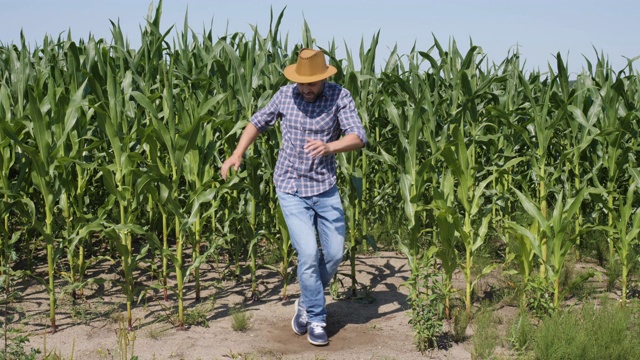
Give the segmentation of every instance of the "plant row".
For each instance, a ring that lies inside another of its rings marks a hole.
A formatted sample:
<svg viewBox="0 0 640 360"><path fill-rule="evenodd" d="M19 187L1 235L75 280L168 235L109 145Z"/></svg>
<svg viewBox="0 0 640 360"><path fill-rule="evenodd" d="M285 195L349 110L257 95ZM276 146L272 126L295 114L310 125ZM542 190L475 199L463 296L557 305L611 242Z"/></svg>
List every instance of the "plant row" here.
<svg viewBox="0 0 640 360"><path fill-rule="evenodd" d="M2 278L8 295L12 278L20 275L19 264L31 261L40 250L46 253L51 329L55 331L56 298L63 292L77 296L88 284L105 280L86 276L88 269L105 259L120 263L119 281L127 301L129 327L136 296L153 289L175 292L183 324L184 284L193 280L196 300L200 299L200 265L223 257L233 274L249 268L252 278L252 297L257 298L256 270L263 265L282 275L284 298L294 256L271 180L281 136L277 127L263 134L248 152L242 168L226 183L219 175L220 164L232 149L251 115L268 102L274 92L287 82L282 73L302 47L321 47L339 72L331 79L351 91L370 141L363 151L339 155L339 181L348 224L349 294L357 295L356 253L384 243L404 253L411 271L409 300L415 310L412 319L419 342L431 347L435 338L418 325L428 317L450 316L451 298L461 298L470 314L477 280L504 264L521 279L522 303L527 306L533 293L551 293L555 309L563 297L560 280L567 254L583 249L586 241L606 243L605 261L621 263L621 299L625 300L640 231L638 153L640 85L632 60L616 73L601 54L573 79L559 53L546 70L526 70L517 52L508 54L501 63L488 63L482 49L472 43L464 54L453 40L445 47L434 37L432 48L400 54L394 48L382 68L376 70L379 33L355 52L346 48L346 58L336 58L337 43L317 44L305 22L300 43L291 46L279 31L284 12L272 17L267 35L230 33L215 40L211 30L193 31L186 22L173 40L168 37L175 29L161 30L162 1L141 28L141 46L133 49L117 24L112 24L112 41L90 37L77 43L68 38L47 38L32 50L23 42L0 47L0 180L2 228L0 233ZM478 270L475 261L487 248L489 239L503 243L506 252ZM142 268L152 269L160 281L151 289L138 289L133 274ZM443 295L442 312L423 312L434 292ZM457 292L452 281L455 270L464 274L465 288ZM54 283L62 277L68 286L57 290ZM433 287L433 274L443 279L437 289ZM168 289L169 276L176 278L176 287Z"/></svg>

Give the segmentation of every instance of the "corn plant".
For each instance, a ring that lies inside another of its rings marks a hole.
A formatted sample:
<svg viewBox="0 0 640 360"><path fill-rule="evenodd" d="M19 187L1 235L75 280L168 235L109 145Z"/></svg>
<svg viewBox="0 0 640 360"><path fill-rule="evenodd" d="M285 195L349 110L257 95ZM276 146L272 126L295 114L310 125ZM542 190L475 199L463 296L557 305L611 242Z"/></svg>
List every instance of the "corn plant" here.
<svg viewBox="0 0 640 360"><path fill-rule="evenodd" d="M535 261L534 257L535 253L532 244L538 241L534 235L538 233L538 225L535 221L530 228L526 228L515 222L508 220L505 224L506 229L515 236L507 238L507 245L511 251L505 260L505 264L514 260L518 266L517 271L506 271L507 274L519 273L521 277L521 282L518 287L522 291L522 295L520 304L521 308L525 308L528 302L527 291L530 283L531 275L535 265Z"/></svg>
<svg viewBox="0 0 640 360"><path fill-rule="evenodd" d="M621 296L623 305L626 304L628 284L628 277L632 253L632 247L638 243L638 235L640 232L640 212L633 209L633 205L634 195L639 191L640 177L637 168L633 170L633 180L630 185L624 200L620 199L620 216L618 221L616 221L616 231L618 235L618 239L616 242L616 248L622 268L622 277L621 275L622 289Z"/></svg>
<svg viewBox="0 0 640 360"><path fill-rule="evenodd" d="M633 205L636 194L640 188L640 174L638 169L629 169L631 176L630 184L625 195L618 198L619 207L607 209L613 213L616 219L613 228L606 226L596 226L593 228L607 231L607 233L614 234L615 238L614 244L620 263L622 269L621 280L621 300L623 305L626 305L627 299L629 275L629 270L634 252L633 250L638 242L638 235L640 232L640 212L634 209Z"/></svg>
<svg viewBox="0 0 640 360"><path fill-rule="evenodd" d="M520 75L520 84L525 94L530 105L529 109L531 118L530 135L524 138L529 145L530 149L530 153L527 157L531 162L532 173L537 185L537 197L543 217L547 218L547 195L549 185L547 175L547 160L550 149L549 147L552 140L556 121L549 116L551 112L550 105L550 98L552 90L551 85L544 88L532 87L524 77L524 75ZM540 266L540 274L544 279L546 270L545 264L547 260L547 240L544 232L540 234L540 259L542 263Z"/></svg>
<svg viewBox="0 0 640 360"><path fill-rule="evenodd" d="M12 281L28 272L15 271L12 264L20 258L19 248L25 244L26 240L23 236L24 231L19 228L23 226L30 227L36 223L36 207L32 200L24 196L24 192L28 186L29 181L28 177L30 164L28 155L20 151L17 143L12 137L22 139L27 136L25 128L15 118L19 113L22 118L24 104L18 104L17 100L23 96L26 84L18 78L29 75L29 68L25 57L20 62L16 53L11 49L0 52L3 58L9 58L8 65L14 66L15 71L12 77L5 71L0 71L0 117L0 217L2 221L0 228L0 283L3 288L5 308L4 329L5 347L7 343L7 324L8 306L17 292L12 289ZM22 52L26 54L24 46ZM16 218L20 219L17 223Z"/></svg>
<svg viewBox="0 0 640 360"><path fill-rule="evenodd" d="M122 286L126 299L128 329L133 328L131 311L136 290L133 272L146 255L150 244L144 245L138 254L134 253L133 236L146 236L146 232L137 222L137 214L141 211L146 189L149 184L141 169L145 168L145 161L138 146L142 144L142 136L133 95L132 73L124 64L127 55L122 52L117 65L115 59L99 58L104 73L93 74L106 80L106 86L98 95L94 107L99 128L105 136L110 149L99 168L105 187L109 194L109 199L105 202L104 209L109 209L115 202L117 211L113 215L114 219L106 219L106 231L120 258L124 278ZM119 28L115 27L113 32L119 32Z"/></svg>
<svg viewBox="0 0 640 360"><path fill-rule="evenodd" d="M350 292L350 297L357 297L356 291L358 282L356 278L356 258L357 250L361 245L363 240L360 228L356 225L362 205L363 189L363 175L360 169L355 164L356 157L343 154L339 154L337 158L340 165L340 169L344 178L349 180L342 188L343 206L347 223L348 235L348 244L345 252L349 255L350 271L346 276L351 279Z"/></svg>
<svg viewBox="0 0 640 360"><path fill-rule="evenodd" d="M573 176L573 183L569 182L570 190L569 195L581 188L586 184L591 183L591 178L593 169L584 166L591 163L587 160L590 152L593 148L592 144L598 132L595 125L599 116L601 116L601 97L596 94L596 90L590 78L585 76L579 79L585 83L581 88L584 88L583 93L576 96L575 105L567 105L567 109L573 116L576 121L568 121L569 127L567 133L573 137L568 145L568 149L563 157ZM584 224L582 209L579 208L574 229L574 233L580 233ZM577 257L580 258L580 252L577 250ZM577 239L577 245L580 245L580 239Z"/></svg>
<svg viewBox="0 0 640 360"><path fill-rule="evenodd" d="M254 25L249 33L229 32L214 40L213 30L191 31L186 15L183 30L172 43L160 25L162 1L150 6L146 23L141 28L142 45L134 50L117 24L113 23L112 38L73 42L70 38L49 39L31 52L22 36L20 44L0 47L0 212L3 222L0 238L2 275L11 274L14 261L25 258L30 268L38 250L46 249L50 319L55 330L56 280L70 280L62 290L74 293L90 282L83 274L93 263L118 258L131 329L131 306L149 290L175 291L181 328L186 282L194 280L196 301L204 287L200 280L200 266L209 261L227 260L237 279L245 268L251 272L251 296L257 298L257 271L261 265L278 273L284 279L284 299L294 257L284 221L278 209L272 177L280 137L277 127L262 135L253 145L241 170L222 183L217 170L254 111L264 106L275 91L287 82L281 70L293 62L300 47L319 47L306 21L303 25L300 44L289 45L288 36L279 34L284 12L272 13L266 37ZM409 284L418 339L428 339L440 319L429 303L442 300L447 317L453 295L452 275L460 269L466 278L464 300L468 311L475 282L492 267L471 272L489 239L502 238L507 245L502 263L515 262L523 284L523 304L545 303L548 291L554 292L553 307L564 296L559 286L565 258L589 229L606 233L610 263L621 260L623 294L632 286L632 259L637 243L637 156L639 84L632 57L625 68L615 73L602 55L571 83L568 66L559 55L545 73L527 70L517 51L498 64L489 65L480 48L471 43L469 52L462 54L453 39L446 48L434 37L432 47L399 54L396 46L380 70L375 70L379 32L367 44L361 40L358 64L352 50L346 47L346 59L338 59L335 40L323 49L338 72L332 80L350 90L370 141L363 151L338 155L338 176L349 230L348 251L352 292L356 287L356 252L385 241L406 255L411 273ZM138 273L154 275L162 262L161 284L141 287L134 280ZM170 266L175 268L177 289L168 289ZM109 240L110 249L95 246L100 235ZM428 287L439 276L442 286ZM66 255L69 267L57 264ZM265 247L278 253L269 257Z"/></svg>
<svg viewBox="0 0 640 360"><path fill-rule="evenodd" d="M209 97L214 90L213 84L208 77L213 65L212 48L207 52L201 49L199 45L193 45L196 51L190 52L188 40L187 18L185 18L185 28L177 45L176 62L172 64L180 76L173 85L181 90L174 99L175 110L180 121L177 125L181 133L191 135L195 140L188 139L187 148L179 151L184 154L184 163L182 170L187 192L192 198L206 189L212 189L210 183L215 173L210 170L206 161L212 158L219 143L212 142L215 138L215 130L221 121L211 116L219 111L219 103L228 95L224 93ZM200 262L202 238L203 213L202 208L192 208L192 236L193 262ZM200 266L194 268L195 292L195 300L200 301ZM198 135L197 130L203 131Z"/></svg>
<svg viewBox="0 0 640 360"><path fill-rule="evenodd" d="M140 48L128 59L129 65L137 89L131 94L135 97L140 92L150 99L155 100L162 95L164 84L164 75L167 70L165 53L168 48L167 36L173 27L161 33L160 23L162 11L162 1L159 1L157 9L151 4L148 11L145 27L141 27L140 37L142 41ZM167 286L168 272L168 259L166 255L168 253L170 224L169 213L162 201L156 201L160 198L151 194L162 194L167 188L155 183L155 187L148 195L148 206L141 211L147 210L149 229L153 234L160 234L162 241L162 251L152 251L153 257L160 255L162 264L159 277L164 295L164 300L168 302L168 290ZM145 140L142 146L142 152L146 157L148 162L157 162L152 157L158 155ZM141 115L141 126L149 130L153 128L152 120L148 111L143 105L144 110ZM156 267L155 261L151 260L152 270ZM161 161L166 162L166 156L161 156ZM157 227L162 228L159 232ZM161 214L156 215L157 211Z"/></svg>
<svg viewBox="0 0 640 360"><path fill-rule="evenodd" d="M160 208L165 209L174 217L175 243L175 255L163 252L164 256L170 256L175 267L177 282L176 294L178 301L178 327L182 327L184 323L183 312L183 288L184 284L183 259L183 253L186 231L182 226L182 221L186 217L184 205L180 203L180 184L183 174L184 157L195 140L189 133L181 134L176 119L175 101L178 101L173 91L172 77L165 77L165 82L161 106L164 119L160 119L160 112L156 110L154 105L141 94L137 93L132 94L149 114L153 125L151 134L147 134L146 142L151 148L152 170L161 187L160 196L156 202L163 204ZM164 160L157 154L166 154L168 158L168 166L164 167ZM197 130L191 127L191 134ZM170 63L169 70L174 66ZM168 252L167 246L162 247Z"/></svg>
<svg viewBox="0 0 640 360"><path fill-rule="evenodd" d="M54 70L50 75L45 68L35 70L33 77L42 81L49 76L54 78L47 82L48 87L45 94L44 89L26 89L28 96L28 111L25 115L30 119L32 126L27 127L30 141L34 142L35 148L27 144L26 139L22 139L17 136L21 131L12 131L5 127L8 136L26 153L30 156L32 165L31 176L34 185L38 190L43 198L45 215L44 222L38 221L35 226L41 233L47 245L48 277L48 285L47 290L49 294L51 331L56 332L55 315L56 298L54 284L54 278L55 264L60 254L55 248L60 246L60 242L55 239L57 229L54 229L55 206L61 198L63 190L62 185L66 180L61 160L65 155L66 142L70 132L78 118L78 108L82 106L84 99L83 93L86 82L78 87L74 93L69 94L57 91ZM43 48L47 59L51 60L55 57L50 51L49 45L46 40Z"/></svg>
<svg viewBox="0 0 640 360"><path fill-rule="evenodd" d="M451 141L439 152L457 183L457 201L460 205L460 211L443 208L437 209L449 215L438 219L450 219L449 226L455 229L465 249L465 254L461 267L466 280L465 300L467 316L471 313L471 293L475 284L481 276L486 274L493 269L495 265L487 266L473 281L471 272L474 254L483 244L488 231L492 213L485 205L485 188L494 181L496 174L483 174L479 167L481 152L486 146L483 135L493 126L485 120L483 108L494 101L491 84L502 80L498 77L476 77L474 67L477 51L477 47L472 47L465 56L457 73L460 79L459 85L453 89L453 100L451 106L456 108L451 113L453 125L450 130Z"/></svg>
<svg viewBox="0 0 640 360"><path fill-rule="evenodd" d="M454 145L450 148L445 148L441 154L452 171L453 176L459 183L457 190L458 199L462 206L459 216L459 212L445 209L439 209L447 212L451 221L447 226L456 230L465 250L463 261L461 265L466 282L465 301L467 315L471 315L471 294L474 286L480 278L488 273L494 268L495 264L485 267L479 275L474 280L471 273L473 264L474 253L482 246L489 228L489 223L491 219L491 212L483 208L485 187L493 180L493 175L489 176L476 184L474 162L469 156L469 150L465 145L461 129L457 125L452 128Z"/></svg>
<svg viewBox="0 0 640 360"><path fill-rule="evenodd" d="M589 153L586 162L591 164L593 175L590 179L590 183L596 188L605 190L605 201L599 210L607 218L598 221L605 227L609 248L608 261L612 264L615 260L615 235L613 231L615 227L615 212L608 211L615 208L615 199L618 195L618 184L628 182L624 177L624 168L629 163L630 146L633 141L633 120L634 114L626 109L627 105L633 106L633 102L627 93L625 87L626 79L616 76L604 56L598 56L595 66L588 60L587 65L588 72L582 75L586 83L585 87L589 94L587 100L593 103L586 114L588 120L596 119L592 125L595 129L595 140L592 145L593 149Z"/></svg>
<svg viewBox="0 0 640 360"><path fill-rule="evenodd" d="M512 244L510 231L500 231L505 228L506 223L510 222L515 210L513 194L510 190L514 182L523 171L519 169L527 158L519 155L518 150L521 144L520 136L528 136L526 129L522 128L520 123L526 116L526 108L522 105L525 101L519 86L519 77L522 71L520 57L517 51L493 69L503 78L495 92L499 100L484 107L487 115L496 125L493 132L487 135L493 138L485 151L485 167L495 175L494 179L488 192L491 197L492 207L493 228L502 238L506 244ZM512 246L507 246L505 257L509 257Z"/></svg>
<svg viewBox="0 0 640 360"><path fill-rule="evenodd" d="M349 275L351 279L351 296L356 296L356 290L358 282L356 278L356 256L359 248L365 249L370 246L375 252L377 248L374 236L369 232L368 209L365 205L369 196L367 175L368 169L368 150L364 149L362 151L345 153L338 155L338 160L343 177L343 187L346 201L344 206L349 230L349 244L347 248L351 271ZM340 76L345 76L344 85L352 94L365 130L368 131L370 119L370 112L375 112L377 108L365 106L365 104L379 103L379 98L375 92L376 83L375 72L375 53L379 38L379 33L372 38L369 48L365 51L364 42L361 42L360 51L360 71L356 72L351 52L347 51L347 66L343 69L340 63L335 60L335 56L330 56L339 72L336 81L340 81ZM335 54L335 42L328 53Z"/></svg>
<svg viewBox="0 0 640 360"><path fill-rule="evenodd" d="M426 151L424 142L419 136L424 123L434 120L433 115L428 113L422 105L426 100L428 92L418 88L422 83L417 77L417 73L413 73L414 78L412 82L397 75L388 74L383 80L383 85L386 90L414 106L400 106L392 101L393 95L384 99L384 108L396 130L399 138L397 157L392 165L399 170L399 191L401 195L409 233L408 241L399 245L403 252L407 256L411 272L417 276L420 270L416 261L419 257L421 249L420 239L423 231L421 213L426 209L425 194L424 190L428 184L426 174L432 164L428 161L419 162L421 155Z"/></svg>
<svg viewBox="0 0 640 360"><path fill-rule="evenodd" d="M560 273L563 269L566 256L573 247L577 239L580 234L573 234L569 232L575 216L585 196L590 191L586 188L582 188L575 198L569 198L565 204L562 191L557 195L557 199L550 219L544 216L539 205L526 195L518 190L514 189L525 211L534 219L542 233L542 237L548 240L548 256L547 261L543 261L543 265L548 271L547 277L552 285L554 295L553 306L557 308L561 299L560 284ZM523 227L514 227L518 232L530 240L532 248L538 257L542 259L545 254L543 244L539 237L531 233Z"/></svg>
<svg viewBox="0 0 640 360"><path fill-rule="evenodd" d="M24 187L26 180L27 158L20 153L16 143L10 140L12 139L4 133L16 134L16 128L12 116L10 99L8 89L4 82L0 82L0 124L3 131L0 131L0 168L2 174L0 180L0 194L3 198L0 202L0 216L2 223L0 230L0 277L5 279L5 291L9 292L9 281L10 259L17 259L16 247L22 232L10 226L10 219L12 214L19 214L29 219L32 225L35 221L36 212L34 203L30 199L21 197L20 192ZM12 176L12 170L15 165L20 165L21 170L17 177Z"/></svg>
<svg viewBox="0 0 640 360"><path fill-rule="evenodd" d="M69 281L69 285L62 291L70 291L76 300L78 290L82 291L87 284L101 281L98 277L85 281L84 275L89 266L106 257L96 256L86 261L85 256L85 244L90 236L98 232L102 221L95 212L95 204L91 204L91 200L89 188L95 186L93 182L97 172L97 165L93 150L102 146L102 140L96 137L97 129L90 121L94 110L90 107L88 98L76 99L80 102L74 108L70 108L66 111L77 118L74 122L66 125L67 141L63 146L62 155L59 159L60 164L61 186L61 192L58 206L64 218L65 225L62 234L62 246L66 253L69 266L68 272L62 272ZM71 92L79 93L85 92L86 82L83 72L86 68L87 63L82 56L83 47L76 45L72 40L66 40L64 44L62 56L66 59L66 71L61 74L53 73L50 77L50 81L54 81L60 86L67 86ZM95 45L95 40L90 39L90 44Z"/></svg>
<svg viewBox="0 0 640 360"><path fill-rule="evenodd" d="M438 233L439 248L436 254L441 263L443 280L441 281L444 289L445 315L449 320L451 317L451 297L454 293L453 284L453 274L458 267L459 261L459 255L456 249L456 227L451 225L458 219L451 211L454 207L455 201L455 193L454 178L450 170L447 169L442 175L439 188L434 190L434 198L431 206L434 210ZM459 223L455 224L459 227Z"/></svg>
<svg viewBox="0 0 640 360"><path fill-rule="evenodd" d="M20 276L28 274L28 272L22 271L15 271L12 266L13 262L18 259L17 249L23 239L23 231L10 227L9 222L9 216L16 217L16 215L26 220L22 222L26 225L31 225L35 224L36 218L36 211L34 203L30 200L26 198L21 198L10 190L2 190L3 200L0 204L0 216L3 220L3 224L0 228L0 284L3 287L5 296L5 304L9 304L9 299L13 293L11 285L12 280ZM8 328L5 324L4 329Z"/></svg>
<svg viewBox="0 0 640 360"><path fill-rule="evenodd" d="M281 210L279 208L276 213L276 219L280 235L280 239L277 243L278 249L282 258L277 268L271 267L273 269L277 271L283 280L283 286L281 298L283 300L287 300L287 287L293 275L290 270L290 265L293 260L293 249L285 220Z"/></svg>
<svg viewBox="0 0 640 360"><path fill-rule="evenodd" d="M283 58L281 51L274 43L273 37L277 37L279 25L282 17L282 12L274 25L272 12L271 17L272 21L268 38L262 38L256 30L250 41L243 42L241 37L236 43L220 43L220 57L225 60L229 76L227 84L230 98L238 104L231 105L239 121L230 134L236 136L240 133L241 126L243 127L256 109L265 105L268 97L286 82L278 67L282 66ZM274 142L268 137L263 137L255 142L249 150L250 155L244 162L249 182L245 184L246 204L242 211L245 215L247 221L238 223L242 232L247 234L249 238L249 243L245 245L248 251L249 267L251 274L251 299L258 299L256 273L258 265L258 244L260 240L268 238L269 231L259 224L261 209L268 208L274 194L272 186L266 183L271 181L261 170L262 164L257 159L269 160L273 162L266 168L274 169L274 158L264 153L272 153L276 150L271 146L263 146ZM260 50L271 47L274 63L269 63L266 53ZM271 218L276 218L272 211ZM236 258L239 254L235 249ZM260 77L264 81L257 81Z"/></svg>

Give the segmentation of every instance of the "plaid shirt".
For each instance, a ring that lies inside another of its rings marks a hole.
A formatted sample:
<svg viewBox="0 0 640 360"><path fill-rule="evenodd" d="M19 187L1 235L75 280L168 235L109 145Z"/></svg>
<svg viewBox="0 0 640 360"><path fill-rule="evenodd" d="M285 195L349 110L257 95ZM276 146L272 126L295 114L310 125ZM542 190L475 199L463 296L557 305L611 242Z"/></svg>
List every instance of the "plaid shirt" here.
<svg viewBox="0 0 640 360"><path fill-rule="evenodd" d="M250 122L261 132L274 125L277 119L281 120L282 142L274 173L274 182L278 191L306 197L320 194L335 185L337 180L335 155L322 156L314 159L303 150L308 138L315 140L319 139L326 143L339 139L341 135L355 134L366 144L366 137L363 126L350 93L345 89L334 83L325 82L323 93L314 102L309 103L304 100L295 83L281 87L266 106L253 115Z"/></svg>

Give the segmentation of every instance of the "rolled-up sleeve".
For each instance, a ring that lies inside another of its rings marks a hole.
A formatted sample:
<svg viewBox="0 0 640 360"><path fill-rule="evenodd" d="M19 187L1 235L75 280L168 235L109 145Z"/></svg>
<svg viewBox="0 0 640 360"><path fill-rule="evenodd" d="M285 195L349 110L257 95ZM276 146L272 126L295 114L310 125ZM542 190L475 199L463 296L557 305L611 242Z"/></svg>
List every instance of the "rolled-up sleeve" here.
<svg viewBox="0 0 640 360"><path fill-rule="evenodd" d="M279 113L280 113L280 100L282 96L282 89L280 89L273 97L266 106L258 111L251 117L250 121L258 130L261 133L267 130L267 129L275 124Z"/></svg>
<svg viewBox="0 0 640 360"><path fill-rule="evenodd" d="M342 132L342 135L356 134L365 145L367 143L367 139L363 124L359 116L353 99L349 91L343 88L338 101L338 118Z"/></svg>

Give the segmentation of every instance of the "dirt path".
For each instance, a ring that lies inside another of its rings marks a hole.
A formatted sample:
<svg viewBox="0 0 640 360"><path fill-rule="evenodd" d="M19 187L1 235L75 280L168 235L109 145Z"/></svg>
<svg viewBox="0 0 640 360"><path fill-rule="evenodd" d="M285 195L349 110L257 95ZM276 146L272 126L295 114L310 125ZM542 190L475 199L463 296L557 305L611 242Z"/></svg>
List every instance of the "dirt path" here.
<svg viewBox="0 0 640 360"><path fill-rule="evenodd" d="M148 296L134 307L135 326L133 352L140 360L153 359L411 359L470 359L469 344L455 344L449 349L420 354L413 344L413 332L408 322L407 289L401 285L409 275L404 257L392 252L384 252L371 256L361 256L358 260L358 281L369 286L368 296L357 299L334 300L327 294L329 346L316 347L309 344L304 336L295 336L290 327L294 301L299 295L297 282L288 286L289 299L281 301L282 281L273 272L264 270L260 272L261 301L245 303L244 308L250 317L250 328L244 332L233 331L231 314L234 308L241 305L248 292L248 281L235 284L219 281L219 274L211 269L204 268L203 302L194 305L192 288L187 290L186 300L187 312L200 315L209 327L192 326L185 331L176 331L167 319L175 302L166 303ZM17 306L19 317L12 326L30 335L30 345L42 349L46 346L47 352L53 352L67 359L120 359L124 348L119 342L118 332L122 327L123 311L121 289L108 283L92 291L85 292L87 302L75 305L68 299L61 299L57 316L59 331L55 334L43 334L47 323L48 305L46 293L41 285L23 288L24 298ZM345 262L342 271L349 271Z"/></svg>

